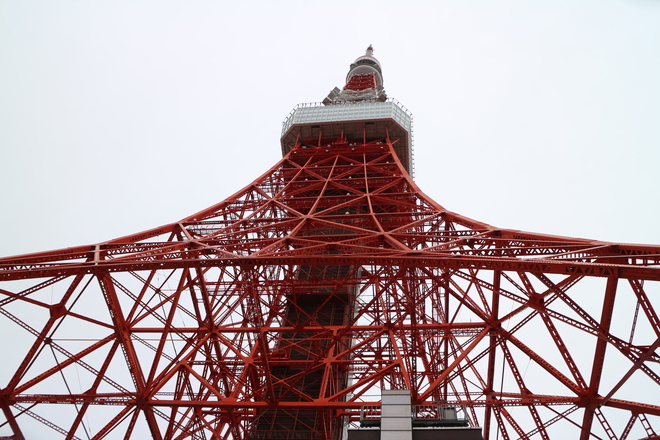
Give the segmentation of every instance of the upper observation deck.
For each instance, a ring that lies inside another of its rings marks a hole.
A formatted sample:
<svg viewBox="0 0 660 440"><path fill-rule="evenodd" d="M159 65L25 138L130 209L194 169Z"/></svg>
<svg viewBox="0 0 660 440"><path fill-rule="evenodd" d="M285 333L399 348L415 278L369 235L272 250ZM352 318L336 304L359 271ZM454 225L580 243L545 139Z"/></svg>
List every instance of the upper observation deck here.
<svg viewBox="0 0 660 440"><path fill-rule="evenodd" d="M413 165L413 145L412 114L396 100L389 99L385 101L371 100L355 100L339 102L326 105L319 103L309 103L297 105L283 122L281 138L282 154L287 154L300 140L337 138L343 134L349 141L360 142L368 142L389 139L393 143L397 156L407 171L412 175Z"/></svg>

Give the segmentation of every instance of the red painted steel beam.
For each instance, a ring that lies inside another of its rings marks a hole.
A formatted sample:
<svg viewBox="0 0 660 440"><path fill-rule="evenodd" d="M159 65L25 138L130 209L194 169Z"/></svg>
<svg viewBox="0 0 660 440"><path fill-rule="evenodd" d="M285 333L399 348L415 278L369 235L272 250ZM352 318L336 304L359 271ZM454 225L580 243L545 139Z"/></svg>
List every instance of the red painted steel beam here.
<svg viewBox="0 0 660 440"><path fill-rule="evenodd" d="M584 404L585 410L582 425L580 440L588 440L591 434L591 430L595 411L598 407L596 400L598 393L603 370L607 341L601 338L597 340L591 374L591 378L589 383L589 387L584 394ZM603 303L600 322L600 328L604 334L609 334L617 288L618 279L614 277L610 277L607 281Z"/></svg>
<svg viewBox="0 0 660 440"><path fill-rule="evenodd" d="M492 394L494 391L494 383L495 367L497 348L499 341L498 335L496 331L491 331L489 344L488 365L486 375L486 392L489 393L486 397L488 400L492 399ZM491 322L499 322L499 308L500 290L501 274L498 270L493 273L492 306L492 310L490 318ZM493 407L487 405L484 417L484 440L489 440L490 436L490 430Z"/></svg>
<svg viewBox="0 0 660 440"><path fill-rule="evenodd" d="M477 258L437 255L422 255L418 252L409 252L413 255L389 255L385 256L371 255L353 257L328 255L318 256L311 254L301 256L247 257L181 260L176 259L144 262L107 262L100 265L59 265L47 268L30 268L26 270L18 269L0 274L0 280L12 280L89 274L98 275L104 273L135 271L168 270L186 268L192 265L201 268L223 266L266 265L283 266L304 264L319 265L346 265L350 263L364 265L385 265L396 266L403 265L444 269L466 269L495 270L513 272L526 272L538 274L580 275L600 277L616 276L625 279L660 281L660 268L652 267L632 267L583 263L578 263L544 260L523 261L512 259Z"/></svg>

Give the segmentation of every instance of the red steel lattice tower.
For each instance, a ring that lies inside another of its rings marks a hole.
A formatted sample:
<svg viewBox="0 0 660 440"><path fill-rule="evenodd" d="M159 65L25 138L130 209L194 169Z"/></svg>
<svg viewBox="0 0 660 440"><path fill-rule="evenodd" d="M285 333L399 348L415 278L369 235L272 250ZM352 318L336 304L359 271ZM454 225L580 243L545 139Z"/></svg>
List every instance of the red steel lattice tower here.
<svg viewBox="0 0 660 440"><path fill-rule="evenodd" d="M412 129L410 113L383 93L381 68L370 49L351 66L344 90L335 88L322 104L298 105L284 123L282 138L283 159L247 187L214 206L172 224L98 244L0 259L0 321L2 337L15 345L2 355L0 435L16 439L49 438L80 439L151 438L158 439L341 439L347 424L358 424L364 407L378 413L382 389L409 389L416 419L434 418L440 404L460 407L469 426L482 426L484 439L620 439L656 436L660 425L660 323L656 310L660 296L660 246L619 244L496 228L449 211L425 195L412 180Z"/></svg>

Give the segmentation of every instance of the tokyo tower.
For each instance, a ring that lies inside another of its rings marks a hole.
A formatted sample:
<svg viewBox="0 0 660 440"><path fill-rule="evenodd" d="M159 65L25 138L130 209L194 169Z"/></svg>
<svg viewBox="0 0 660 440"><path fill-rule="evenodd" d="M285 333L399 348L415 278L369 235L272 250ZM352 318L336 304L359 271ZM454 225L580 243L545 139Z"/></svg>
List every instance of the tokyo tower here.
<svg viewBox="0 0 660 440"><path fill-rule="evenodd" d="M371 47L351 65L344 88L334 88L322 103L298 105L284 121L281 140L283 158L253 182L224 201L180 221L102 243L0 259L0 326L3 345L0 367L0 438L125 439L308 439L331 440L371 438L422 439L660 439L660 319L660 246L613 243L497 228L450 211L425 195L412 180L412 118L407 109L384 94L382 69Z"/></svg>

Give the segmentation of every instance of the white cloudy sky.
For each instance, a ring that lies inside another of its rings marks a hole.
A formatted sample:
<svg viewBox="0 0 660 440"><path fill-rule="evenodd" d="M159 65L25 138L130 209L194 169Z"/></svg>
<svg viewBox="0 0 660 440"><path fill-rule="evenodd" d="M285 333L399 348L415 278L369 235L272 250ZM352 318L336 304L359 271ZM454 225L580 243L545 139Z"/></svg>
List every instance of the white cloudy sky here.
<svg viewBox="0 0 660 440"><path fill-rule="evenodd" d="M660 243L660 230L656 225L660 208L660 2L656 0L382 1L162 1L0 0L0 255L4 256L102 241L177 220L224 199L259 176L278 160L281 122L297 103L322 100L334 86L342 86L349 65L371 42L383 66L386 91L414 113L416 180L425 192L448 209L500 227L624 242Z"/></svg>

